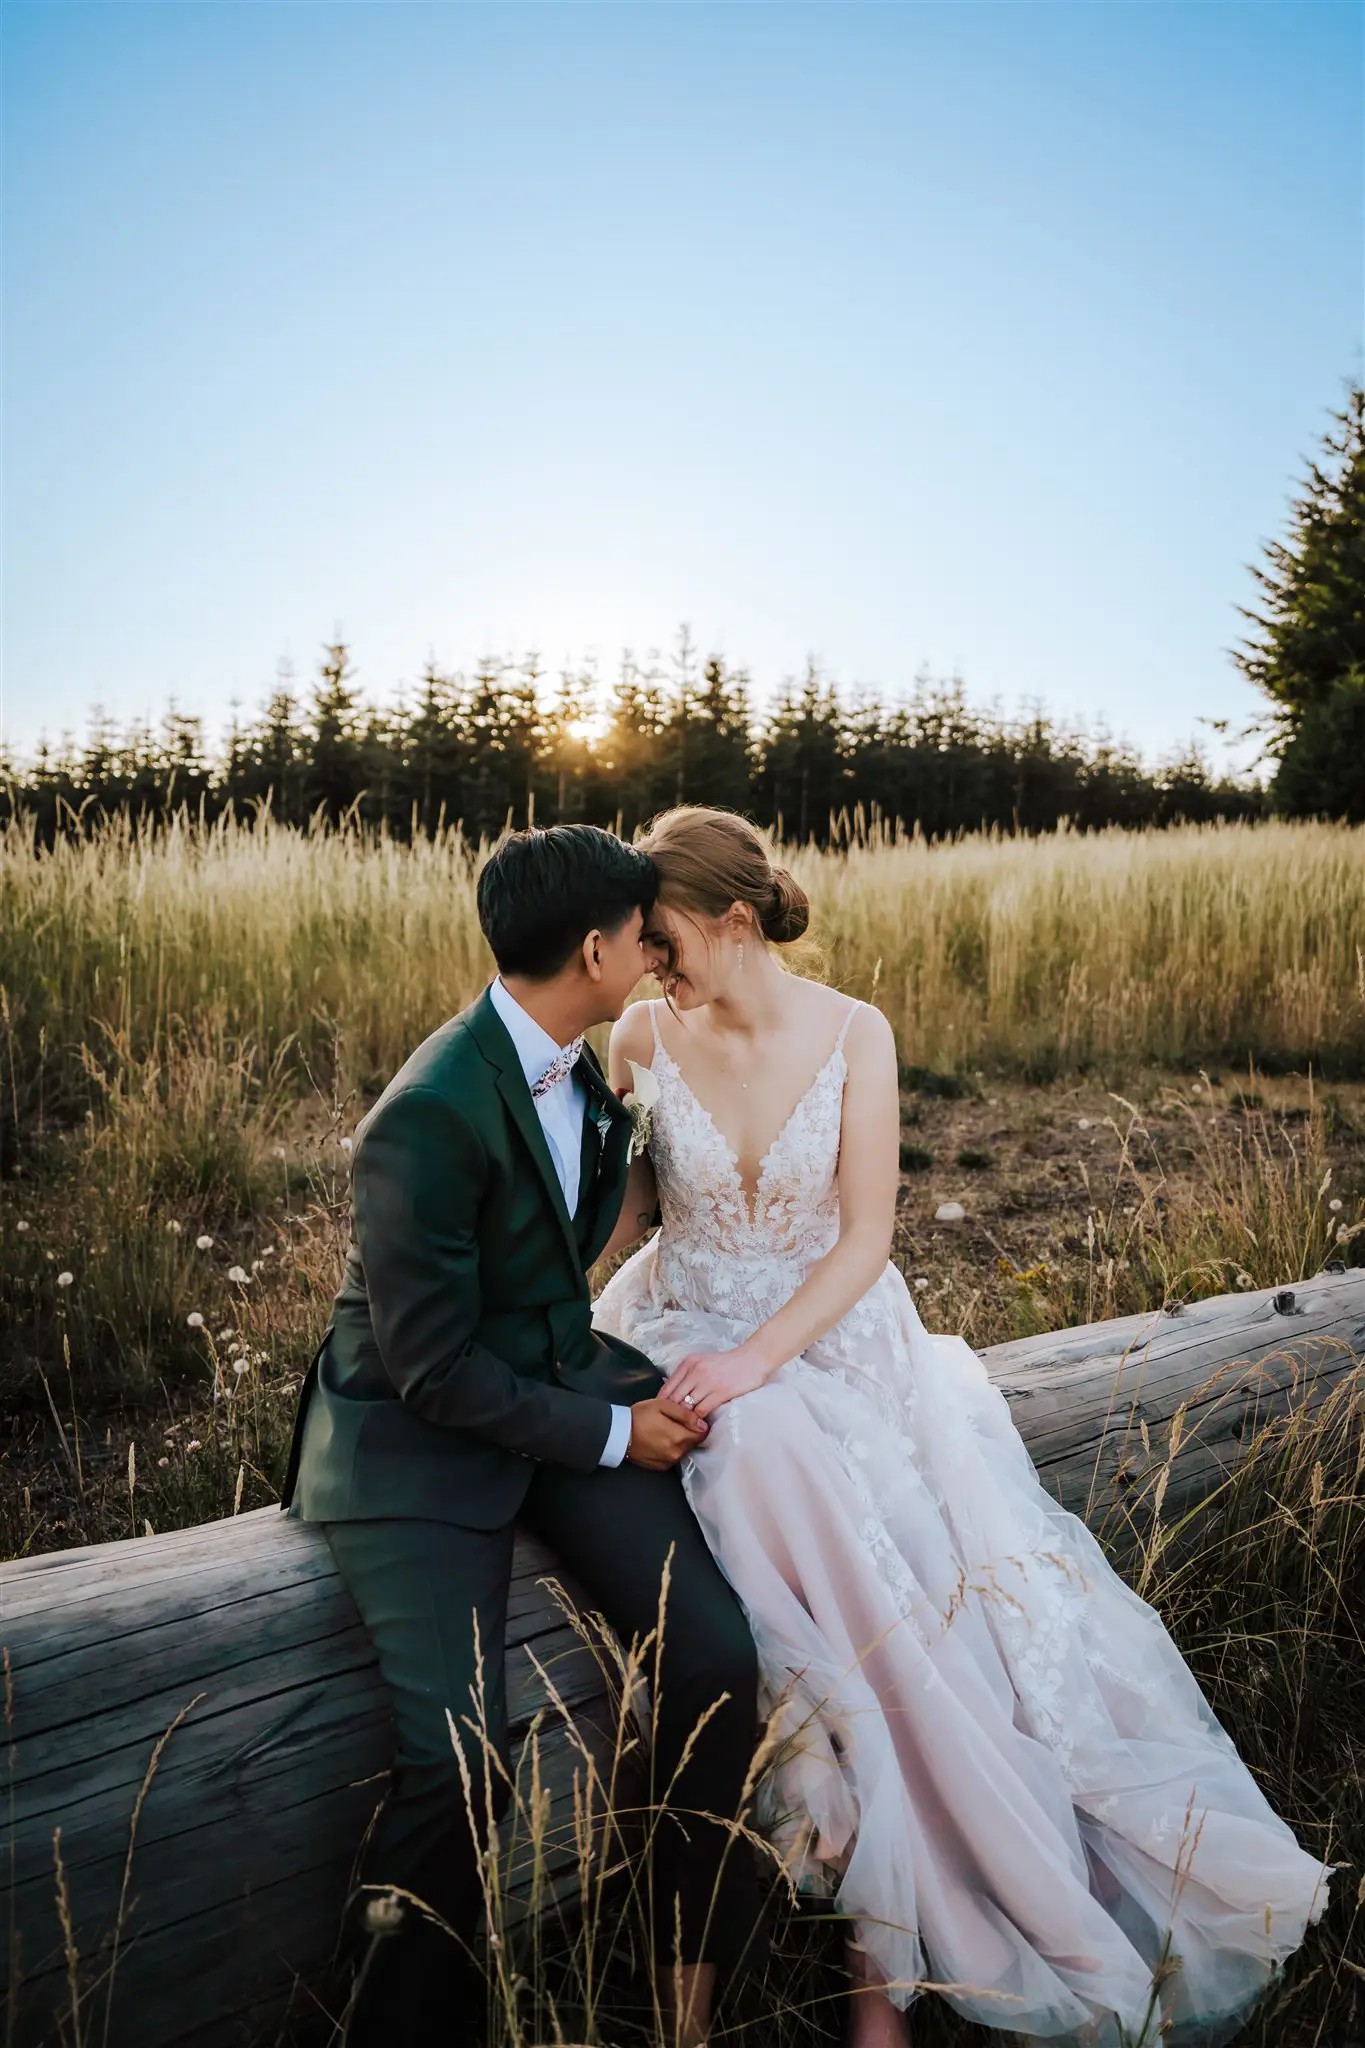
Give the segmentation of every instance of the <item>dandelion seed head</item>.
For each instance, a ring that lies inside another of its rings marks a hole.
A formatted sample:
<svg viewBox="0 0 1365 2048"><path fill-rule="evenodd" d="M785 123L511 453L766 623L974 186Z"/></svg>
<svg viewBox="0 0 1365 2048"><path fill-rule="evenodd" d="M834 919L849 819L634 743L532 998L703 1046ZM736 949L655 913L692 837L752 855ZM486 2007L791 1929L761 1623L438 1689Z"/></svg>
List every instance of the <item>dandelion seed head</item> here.
<svg viewBox="0 0 1365 2048"><path fill-rule="evenodd" d="M250 1360L244 1357L239 1357L233 1360L233 1372L238 1376L245 1374L250 1368Z"/></svg>
<svg viewBox="0 0 1365 2048"><path fill-rule="evenodd" d="M196 1311L188 1314L186 1320L189 1327L193 1329L200 1329L204 1327L204 1318L201 1312Z"/></svg>
<svg viewBox="0 0 1365 2048"><path fill-rule="evenodd" d="M353 1148L353 1139L349 1136L344 1136L339 1139L340 1148L345 1152L350 1153Z"/></svg>
<svg viewBox="0 0 1365 2048"><path fill-rule="evenodd" d="M367 1931L376 1935L388 1935L397 1931L404 1919L405 1908L397 1893L391 1893L384 1897L372 1899L367 1903L364 1914L364 1923Z"/></svg>
<svg viewBox="0 0 1365 2048"><path fill-rule="evenodd" d="M15 1227L17 1234L27 1234L31 1227L29 1222L25 1219L20 1219L16 1222Z"/></svg>
<svg viewBox="0 0 1365 2048"><path fill-rule="evenodd" d="M1081 1130L1088 1130L1090 1127L1090 1120L1085 1117L1078 1118L1078 1128Z"/></svg>
<svg viewBox="0 0 1365 2048"><path fill-rule="evenodd" d="M241 1265L235 1265L228 1269L227 1279L231 1282L241 1285L250 1285L250 1276Z"/></svg>
<svg viewBox="0 0 1365 2048"><path fill-rule="evenodd" d="M60 1288L66 1288L72 1285L74 1280L74 1274L68 1270L64 1270L56 1275L56 1285Z"/></svg>
<svg viewBox="0 0 1365 2048"><path fill-rule="evenodd" d="M1334 1197L1329 1200L1328 1207L1331 1212L1339 1212L1343 1207L1342 1199L1338 1197Z"/></svg>
<svg viewBox="0 0 1365 2048"><path fill-rule="evenodd" d="M215 1241L212 1235L205 1233L195 1239L196 1249L203 1251L210 1249Z"/></svg>

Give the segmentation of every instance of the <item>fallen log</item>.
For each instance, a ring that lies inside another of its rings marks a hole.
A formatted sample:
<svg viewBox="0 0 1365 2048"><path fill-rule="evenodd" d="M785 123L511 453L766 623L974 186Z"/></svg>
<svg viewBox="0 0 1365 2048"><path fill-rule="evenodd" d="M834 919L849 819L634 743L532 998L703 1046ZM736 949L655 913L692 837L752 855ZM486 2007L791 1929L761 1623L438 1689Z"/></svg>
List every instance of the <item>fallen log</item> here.
<svg viewBox="0 0 1365 2048"><path fill-rule="evenodd" d="M60 1552L0 1566L0 1638L6 1661L9 2000L7 2044L99 2040L114 2048L244 2048L316 2005L360 1839L385 1788L392 1725L368 1641L319 1532L268 1507L181 1531ZM1264 1424L1294 1405L1315 1406L1365 1353L1365 1272L1355 1271L1028 1338L982 1353L1050 1492L1094 1526L1133 1524L1157 1472L1166 1464L1166 1516L1206 1497ZM613 1713L605 1667L545 1583L558 1569L540 1544L519 1541L506 1642L513 1754L541 1710L540 1781L561 1810L581 1758L574 1730L599 1754ZM577 1872L562 1845L543 1870L536 1908L574 1893ZM525 1844L510 1847L509 1890L524 1912L531 1896ZM1184 1406L1179 1451L1168 1459L1170 1421ZM576 1724L567 1728L551 1689Z"/></svg>

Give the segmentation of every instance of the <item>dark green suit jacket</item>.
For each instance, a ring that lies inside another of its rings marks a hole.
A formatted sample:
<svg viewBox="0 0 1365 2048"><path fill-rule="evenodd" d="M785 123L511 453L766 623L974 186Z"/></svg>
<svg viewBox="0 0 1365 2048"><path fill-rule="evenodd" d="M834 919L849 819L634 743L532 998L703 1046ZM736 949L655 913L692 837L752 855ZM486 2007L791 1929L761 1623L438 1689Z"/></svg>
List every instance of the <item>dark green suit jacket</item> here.
<svg viewBox="0 0 1365 2048"><path fill-rule="evenodd" d="M280 1506L309 1522L418 1516L488 1530L514 1519L540 1459L587 1472L599 1465L615 1402L631 1403L658 1393L661 1375L642 1353L592 1329L587 1273L615 1225L625 1187L630 1121L586 1046L578 1068L588 1089L577 1215L570 1217L517 1052L486 991L416 1048L358 1127L351 1168L352 1240L329 1324L302 1386Z"/></svg>

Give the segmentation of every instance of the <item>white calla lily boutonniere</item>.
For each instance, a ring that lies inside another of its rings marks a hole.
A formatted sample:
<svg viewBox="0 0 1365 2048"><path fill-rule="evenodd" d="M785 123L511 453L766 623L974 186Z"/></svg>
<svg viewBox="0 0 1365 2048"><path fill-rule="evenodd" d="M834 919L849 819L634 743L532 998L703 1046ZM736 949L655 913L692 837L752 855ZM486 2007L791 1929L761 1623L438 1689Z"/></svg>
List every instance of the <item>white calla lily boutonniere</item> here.
<svg viewBox="0 0 1365 2048"><path fill-rule="evenodd" d="M627 1165L649 1146L652 1130L652 1114L659 1096L659 1084L651 1068L630 1060L629 1064L633 1085L621 1095L621 1099L631 1118L632 1127L627 1154Z"/></svg>

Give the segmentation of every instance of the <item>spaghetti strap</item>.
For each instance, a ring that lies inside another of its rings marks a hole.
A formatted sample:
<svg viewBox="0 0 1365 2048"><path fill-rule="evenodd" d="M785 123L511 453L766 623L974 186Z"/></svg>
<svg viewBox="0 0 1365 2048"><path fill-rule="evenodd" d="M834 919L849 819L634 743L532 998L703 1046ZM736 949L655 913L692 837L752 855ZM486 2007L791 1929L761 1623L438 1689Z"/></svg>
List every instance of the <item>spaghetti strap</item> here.
<svg viewBox="0 0 1365 2048"><path fill-rule="evenodd" d="M842 1051L845 1037L854 1016L863 1005L859 999L852 997L835 1043L834 1052Z"/></svg>

